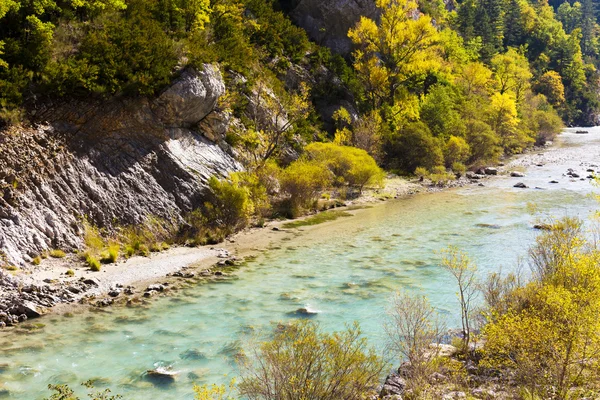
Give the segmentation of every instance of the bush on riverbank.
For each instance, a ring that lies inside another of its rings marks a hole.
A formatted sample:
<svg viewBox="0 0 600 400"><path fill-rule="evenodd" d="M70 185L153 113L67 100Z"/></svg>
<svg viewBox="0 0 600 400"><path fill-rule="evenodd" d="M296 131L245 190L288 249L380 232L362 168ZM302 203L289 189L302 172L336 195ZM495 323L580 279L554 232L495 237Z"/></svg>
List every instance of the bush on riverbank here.
<svg viewBox="0 0 600 400"><path fill-rule="evenodd" d="M341 332L325 333L314 323L307 321L299 321L280 327L271 341L263 343L252 350L247 360L241 364L242 374L239 391L242 396L250 399L273 400L287 399L354 400L362 400L369 394L376 393L380 375L386 366L373 349L369 347L357 324L348 327Z"/></svg>

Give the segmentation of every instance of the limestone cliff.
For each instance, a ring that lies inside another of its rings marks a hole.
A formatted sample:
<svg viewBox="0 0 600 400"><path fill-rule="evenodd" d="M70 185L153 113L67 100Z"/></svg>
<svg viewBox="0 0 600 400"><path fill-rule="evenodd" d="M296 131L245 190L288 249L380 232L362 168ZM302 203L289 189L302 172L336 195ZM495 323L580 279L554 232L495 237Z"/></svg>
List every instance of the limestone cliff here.
<svg viewBox="0 0 600 400"><path fill-rule="evenodd" d="M359 21L361 16L365 16L373 19L377 19L378 13L374 0L298 0L293 3L293 8L290 14L295 23L306 30L310 38L319 44L328 47L337 54L348 55L352 49L352 43L347 35L349 29Z"/></svg>
<svg viewBox="0 0 600 400"><path fill-rule="evenodd" d="M181 218L182 213L192 210L204 201L207 180L213 175L226 176L229 172L242 169L224 140L227 122L226 115L217 111L217 102L226 90L220 71L215 66L205 65L201 71L186 69L175 82L156 98L115 99L108 101L71 101L60 104L45 104L32 111L35 124L30 127L0 132L0 253L10 264L22 264L49 248L76 248L81 246L81 221L84 216L98 226L110 228L117 224L134 224L151 215L163 218Z"/></svg>

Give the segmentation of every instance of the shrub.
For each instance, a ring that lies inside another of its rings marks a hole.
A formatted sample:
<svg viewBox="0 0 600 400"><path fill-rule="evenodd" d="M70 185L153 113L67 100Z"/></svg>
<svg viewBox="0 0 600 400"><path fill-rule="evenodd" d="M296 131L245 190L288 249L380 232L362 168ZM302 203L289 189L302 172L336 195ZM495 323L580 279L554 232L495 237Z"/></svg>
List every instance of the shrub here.
<svg viewBox="0 0 600 400"><path fill-rule="evenodd" d="M99 260L94 256L90 254L86 254L85 261L92 271L97 272L101 271L101 264Z"/></svg>
<svg viewBox="0 0 600 400"><path fill-rule="evenodd" d="M142 256L147 257L150 255L150 251L147 245L143 244L140 244L138 248L138 254Z"/></svg>
<svg viewBox="0 0 600 400"><path fill-rule="evenodd" d="M451 167L452 171L458 176L460 176L464 175L467 169L465 165L462 163L458 162L454 162Z"/></svg>
<svg viewBox="0 0 600 400"><path fill-rule="evenodd" d="M302 208L311 208L319 197L321 191L326 187L331 184L331 173L321 162L312 161L298 160L287 167L281 174L281 186L283 191L289 196L290 206L289 212L293 216L299 215Z"/></svg>
<svg viewBox="0 0 600 400"><path fill-rule="evenodd" d="M124 254L126 258L129 258L136 254L136 249L134 246L130 245L126 245Z"/></svg>
<svg viewBox="0 0 600 400"><path fill-rule="evenodd" d="M428 381L437 368L437 359L439 355L437 351L432 351L430 345L440 343L445 332L444 327L437 313L424 296L398 292L392 299L386 313L387 317L384 326L387 335L389 348L397 359L401 361L408 361L410 365L407 383L409 390L418 395L420 391L425 388Z"/></svg>
<svg viewBox="0 0 600 400"><path fill-rule="evenodd" d="M104 264L108 264L116 262L118 258L120 250L120 248L119 244L114 243L110 245L109 245L108 249L102 252L100 261Z"/></svg>
<svg viewBox="0 0 600 400"><path fill-rule="evenodd" d="M215 177L211 177L208 183L212 194L212 198L210 202L205 203L206 214L211 224L229 231L234 231L239 228L246 226L250 217L254 211L254 205L251 199L250 189L241 183L238 175L232 174L229 180L219 180Z"/></svg>
<svg viewBox="0 0 600 400"><path fill-rule="evenodd" d="M397 168L407 173L413 173L418 166L430 169L443 163L443 155L438 140L433 137L428 127L422 122L408 124L403 128L388 138L385 145L386 159L388 163L391 167Z"/></svg>
<svg viewBox="0 0 600 400"><path fill-rule="evenodd" d="M448 182L456 179L456 176L452 173L448 171L442 166L438 166L433 168L432 168L431 172L428 176L432 183L436 185L440 185L442 186L448 183Z"/></svg>
<svg viewBox="0 0 600 400"><path fill-rule="evenodd" d="M305 148L310 157L315 160L324 163L336 177L336 182L345 183L362 191L365 186L376 185L381 185L384 177L384 172L377 165L374 159L364 150L347 146L342 146L331 143L325 143L315 142L310 144Z"/></svg>
<svg viewBox="0 0 600 400"><path fill-rule="evenodd" d="M62 258L66 257L66 253L63 251L59 249L53 249L55 250L51 250L49 254L51 258Z"/></svg>
<svg viewBox="0 0 600 400"><path fill-rule="evenodd" d="M155 242L151 244L149 249L151 253L152 252L159 252L162 250L162 246L161 243L157 242Z"/></svg>
<svg viewBox="0 0 600 400"><path fill-rule="evenodd" d="M76 274L75 273L72 269L70 269L66 271L66 275L70 277L72 277Z"/></svg>
<svg viewBox="0 0 600 400"><path fill-rule="evenodd" d="M32 260L32 264L35 265L39 265L41 262L41 257L39 256L37 256Z"/></svg>
<svg viewBox="0 0 600 400"><path fill-rule="evenodd" d="M444 147L444 157L446 166L450 167L456 163L464 163L469 158L470 154L470 148L466 141L463 138L455 136L450 136Z"/></svg>
<svg viewBox="0 0 600 400"><path fill-rule="evenodd" d="M368 347L366 339L362 337L359 327L355 324L344 331L330 334L319 331L316 324L305 321L299 321L276 332L274 339L255 348L249 358L241 365L242 373L242 380L239 386L239 391L241 395L251 399L275 400L282 399L359 400L365 398L366 394L374 392L378 385L379 377L385 366L373 349Z"/></svg>

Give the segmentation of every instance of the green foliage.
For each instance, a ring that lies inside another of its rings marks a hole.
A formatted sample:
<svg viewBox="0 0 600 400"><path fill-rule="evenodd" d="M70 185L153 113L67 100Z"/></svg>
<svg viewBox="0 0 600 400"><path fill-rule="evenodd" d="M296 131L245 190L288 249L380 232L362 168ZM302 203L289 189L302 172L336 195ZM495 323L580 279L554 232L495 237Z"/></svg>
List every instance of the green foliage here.
<svg viewBox="0 0 600 400"><path fill-rule="evenodd" d="M303 219L298 221L288 222L283 224L283 228L289 229L290 228L297 228L305 226L311 226L320 224L326 222L333 221L341 217L353 216L349 213L344 211L337 211L324 211L309 217Z"/></svg>
<svg viewBox="0 0 600 400"><path fill-rule="evenodd" d="M386 156L390 165L407 173L412 173L418 167L423 167L429 169L443 164L443 157L439 142L431 133L428 127L422 122L418 122L409 124L389 137L385 146Z"/></svg>
<svg viewBox="0 0 600 400"><path fill-rule="evenodd" d="M41 264L41 260L42 260L40 256L35 256L37 257L33 258L32 263L34 265L39 265Z"/></svg>
<svg viewBox="0 0 600 400"><path fill-rule="evenodd" d="M272 341L260 344L242 366L242 378L238 389L241 395L250 399L274 400L286 398L334 400L342 399L353 400L363 399L366 394L373 393L379 382L379 377L384 369L385 365L376 354L375 350L368 347L366 339L362 337L357 323L343 331L334 333L324 333L318 329L316 324L305 321L298 321L276 332Z"/></svg>

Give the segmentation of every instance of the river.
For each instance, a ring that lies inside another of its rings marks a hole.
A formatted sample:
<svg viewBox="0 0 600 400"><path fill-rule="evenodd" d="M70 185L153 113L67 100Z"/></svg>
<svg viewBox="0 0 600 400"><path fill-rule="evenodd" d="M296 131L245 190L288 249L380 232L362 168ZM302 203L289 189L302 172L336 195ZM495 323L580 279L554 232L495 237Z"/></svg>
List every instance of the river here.
<svg viewBox="0 0 600 400"><path fill-rule="evenodd" d="M591 164L600 163L600 128L592 128L589 135L576 135L572 130L560 136L554 146L542 155L532 154L522 159L524 178L499 177L484 181L485 187L473 186L390 201L358 212L357 216L344 218L303 232L271 249L237 271L231 280L194 286L167 297L155 300L147 307L119 307L79 313L69 317L53 315L35 321L46 325L27 334L0 330L0 399L40 399L50 394L46 388L49 383L68 383L80 391L79 383L97 377L98 387L110 387L126 399L193 399L192 383L225 382L236 375L234 356L250 338L260 332L270 332L275 324L299 317L294 311L305 306L320 312L312 318L328 330L342 329L347 322L359 321L371 344L382 346L384 339L381 321L385 307L394 291L400 289L425 294L445 318L448 326L458 326L459 316L453 281L439 266L440 250L452 244L468 253L478 266L480 277L500 268L505 272L513 270L519 259L525 257L538 232L532 228L536 218L527 206L535 203L541 216L588 218L598 205L590 195L593 187L588 180L574 180L563 175L569 167L584 175ZM142 372L160 365L170 365L180 373L174 384L158 386L142 378ZM529 189L512 188L519 181L529 185Z"/></svg>

